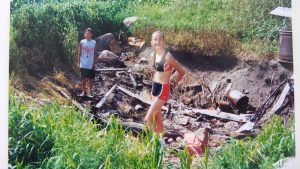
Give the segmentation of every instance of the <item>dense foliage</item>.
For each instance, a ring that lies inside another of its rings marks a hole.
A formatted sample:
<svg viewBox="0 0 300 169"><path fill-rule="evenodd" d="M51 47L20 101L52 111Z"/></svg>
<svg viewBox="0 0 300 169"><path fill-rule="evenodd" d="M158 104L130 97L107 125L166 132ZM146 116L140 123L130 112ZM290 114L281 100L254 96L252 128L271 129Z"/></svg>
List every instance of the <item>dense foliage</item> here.
<svg viewBox="0 0 300 169"><path fill-rule="evenodd" d="M58 0L11 0L11 7L10 59L10 71L27 70L30 74L34 74L48 72L60 68L73 68L75 59L77 44L83 37L83 31L86 27L90 27L95 30L94 37L110 32L114 34L117 39L126 37L130 32L142 38L149 39L153 30L161 30L165 32L168 44L176 50L210 56L219 55L237 55L239 51L251 52L257 55L272 55L278 53L278 48L279 30L290 29L291 23L290 19L270 15L269 12L278 6L290 7L290 1L274 0L251 1L247 0L202 0L198 1L188 0L183 1L179 0L146 0L140 1L127 0L123 1L113 0L66 1ZM125 17L138 16L142 18L129 29L125 28L122 22Z"/></svg>
<svg viewBox="0 0 300 169"><path fill-rule="evenodd" d="M117 12L126 5L126 1L122 1L122 3L115 1L80 1L74 2L74 1L59 3L60 2L51 1L51 3L33 3L25 4L18 8L15 7L11 16L10 61L10 70L17 70L24 67L28 70L30 74L42 73L63 67L63 68L72 67L75 61L78 43L83 37L85 28L90 27L94 30L94 37L109 32L119 35L123 28L122 22L114 17Z"/></svg>

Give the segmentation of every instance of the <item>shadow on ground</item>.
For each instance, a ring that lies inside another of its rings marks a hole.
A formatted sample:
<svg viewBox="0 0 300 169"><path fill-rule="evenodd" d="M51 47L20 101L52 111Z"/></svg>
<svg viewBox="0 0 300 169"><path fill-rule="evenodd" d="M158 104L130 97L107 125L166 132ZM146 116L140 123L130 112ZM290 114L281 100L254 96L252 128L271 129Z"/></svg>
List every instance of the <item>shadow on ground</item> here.
<svg viewBox="0 0 300 169"><path fill-rule="evenodd" d="M222 71L229 70L233 68L238 64L238 60L235 56L231 55L209 56L198 55L190 53L171 51L172 55L185 67L191 70L198 71Z"/></svg>

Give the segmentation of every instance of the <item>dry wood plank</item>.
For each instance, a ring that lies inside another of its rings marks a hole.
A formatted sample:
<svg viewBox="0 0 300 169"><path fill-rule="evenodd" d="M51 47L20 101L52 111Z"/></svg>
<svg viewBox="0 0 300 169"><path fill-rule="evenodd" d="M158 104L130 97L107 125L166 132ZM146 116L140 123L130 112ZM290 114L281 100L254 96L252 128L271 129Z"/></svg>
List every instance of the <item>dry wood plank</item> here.
<svg viewBox="0 0 300 169"><path fill-rule="evenodd" d="M244 133L236 132L237 131L230 132L230 136L236 139L242 139L248 137L256 137L260 132L260 130L254 130L251 132Z"/></svg>
<svg viewBox="0 0 300 169"><path fill-rule="evenodd" d="M183 109L184 113L187 113L191 111L198 113L204 114L207 115L216 117L229 120L240 122L248 122L248 121L245 117L244 115L238 115L224 112L216 110L200 109L195 109L187 110L188 109L184 110Z"/></svg>
<svg viewBox="0 0 300 169"><path fill-rule="evenodd" d="M140 123L134 122L127 122L119 121L119 123L123 128L128 129L136 133L140 133L144 131L145 125ZM101 124L105 126L108 124L108 120L107 119L103 117L103 115L98 113L96 116L98 120L98 122L99 120Z"/></svg>
<svg viewBox="0 0 300 169"><path fill-rule="evenodd" d="M232 85L232 83L228 83L228 84L223 94L223 96L226 96L230 89L231 89Z"/></svg>
<svg viewBox="0 0 300 169"><path fill-rule="evenodd" d="M129 75L132 82L134 86L134 88L137 88L137 83L133 75L130 73Z"/></svg>
<svg viewBox="0 0 300 169"><path fill-rule="evenodd" d="M282 92L279 98L275 104L274 104L272 108L268 113L270 116L273 112L274 114L282 105L290 89L290 87L289 83L286 83L286 84L283 90L282 91Z"/></svg>
<svg viewBox="0 0 300 169"><path fill-rule="evenodd" d="M125 71L128 69L126 68L104 68L100 69L95 69L95 71Z"/></svg>
<svg viewBox="0 0 300 169"><path fill-rule="evenodd" d="M126 89L120 86L117 86L117 88L130 96L135 98L149 105L151 105L152 101L145 98ZM168 111L168 108L164 106L163 105L162 109Z"/></svg>
<svg viewBox="0 0 300 169"><path fill-rule="evenodd" d="M104 96L96 106L96 108L101 108L103 104L104 104L107 99L107 98L114 90L117 86L117 84L115 84Z"/></svg>
<svg viewBox="0 0 300 169"><path fill-rule="evenodd" d="M62 90L59 90L61 94L67 98L67 99L71 100L72 104L73 104L83 112L86 113L84 112L88 112L88 109L85 108L80 104L71 98L67 93Z"/></svg>

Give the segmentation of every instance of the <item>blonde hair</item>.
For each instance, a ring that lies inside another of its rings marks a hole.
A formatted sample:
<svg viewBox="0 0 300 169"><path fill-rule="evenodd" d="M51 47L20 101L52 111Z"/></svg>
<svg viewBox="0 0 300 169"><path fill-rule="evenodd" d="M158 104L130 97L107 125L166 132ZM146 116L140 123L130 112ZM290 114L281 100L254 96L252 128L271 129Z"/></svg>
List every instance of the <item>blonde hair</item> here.
<svg viewBox="0 0 300 169"><path fill-rule="evenodd" d="M160 31L155 31L154 33L153 31L151 38L153 38L154 34L159 34L164 40L164 33L163 33Z"/></svg>

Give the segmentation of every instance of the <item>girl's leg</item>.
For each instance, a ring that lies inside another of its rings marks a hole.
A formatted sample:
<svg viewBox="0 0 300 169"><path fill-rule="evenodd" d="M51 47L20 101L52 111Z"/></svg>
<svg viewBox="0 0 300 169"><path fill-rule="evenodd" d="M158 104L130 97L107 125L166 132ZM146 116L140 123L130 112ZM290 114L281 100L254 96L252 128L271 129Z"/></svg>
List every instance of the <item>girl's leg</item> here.
<svg viewBox="0 0 300 169"><path fill-rule="evenodd" d="M154 98L152 103L146 115L144 120L147 124L150 130L154 130L156 133L156 127L153 126L153 121L155 121L155 126L159 125L158 126L158 131L162 131L163 129L161 113L162 106L165 104L165 101L162 100L157 98Z"/></svg>
<svg viewBox="0 0 300 169"><path fill-rule="evenodd" d="M155 113L156 114L155 119L156 124L155 129L154 131L158 133L163 133L164 128L163 127L162 113L161 110Z"/></svg>

